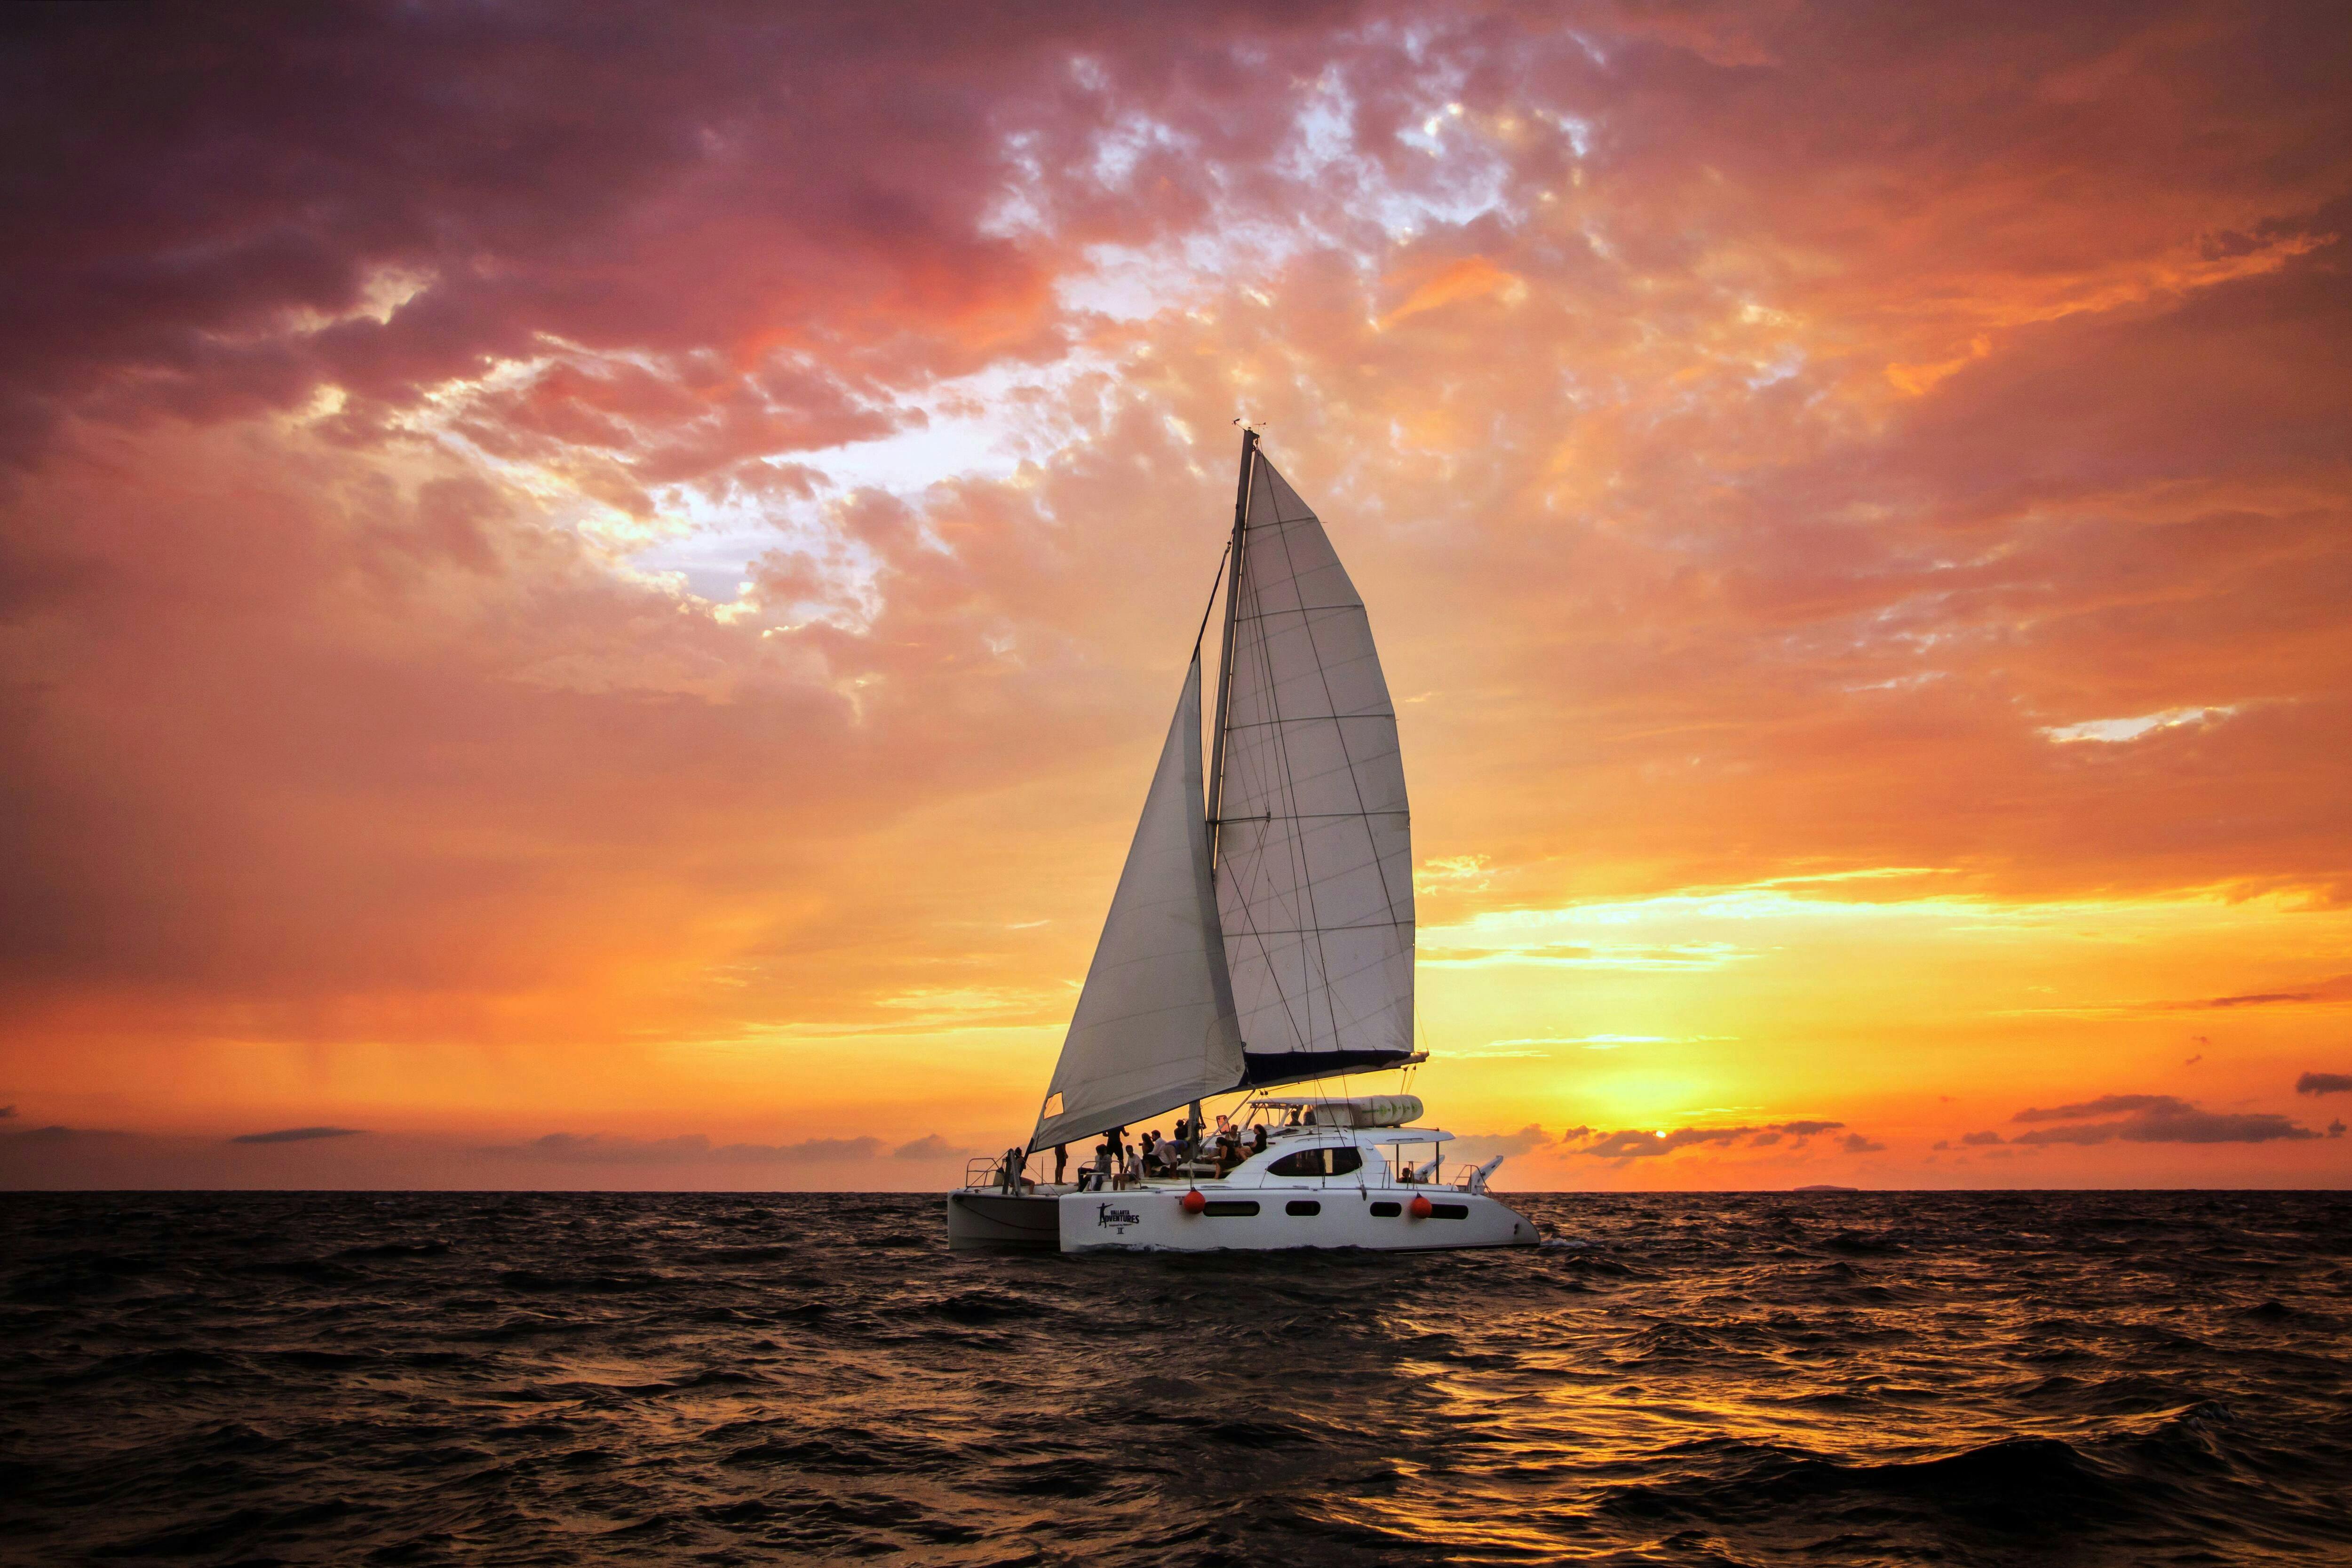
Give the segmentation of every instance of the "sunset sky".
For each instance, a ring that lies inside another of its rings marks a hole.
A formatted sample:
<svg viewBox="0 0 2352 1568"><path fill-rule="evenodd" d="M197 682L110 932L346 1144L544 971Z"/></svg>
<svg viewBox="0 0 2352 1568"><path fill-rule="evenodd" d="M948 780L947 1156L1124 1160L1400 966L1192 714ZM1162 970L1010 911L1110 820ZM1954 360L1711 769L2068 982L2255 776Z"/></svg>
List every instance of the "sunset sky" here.
<svg viewBox="0 0 2352 1568"><path fill-rule="evenodd" d="M1419 865L1421 1095L1517 1188L2347 1184L2352 1154L2352 38L2339 5L1217 5L22 7L5 21L8 244L0 252L0 1185L938 1187L1028 1131L1118 872L1230 521L1239 415L1326 522L1369 605L1399 709Z"/></svg>

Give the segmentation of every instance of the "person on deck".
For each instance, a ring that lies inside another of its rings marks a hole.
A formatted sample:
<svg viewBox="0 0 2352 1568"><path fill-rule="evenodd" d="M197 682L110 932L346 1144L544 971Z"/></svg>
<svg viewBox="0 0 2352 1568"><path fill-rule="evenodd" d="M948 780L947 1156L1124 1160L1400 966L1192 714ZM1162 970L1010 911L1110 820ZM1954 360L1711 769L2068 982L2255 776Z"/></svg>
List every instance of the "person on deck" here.
<svg viewBox="0 0 2352 1568"><path fill-rule="evenodd" d="M1067 1151L1066 1143L1058 1143L1054 1147L1055 1165L1055 1182L1056 1185L1065 1184L1067 1163Z"/></svg>
<svg viewBox="0 0 2352 1568"><path fill-rule="evenodd" d="M1252 1153L1263 1153L1268 1146L1268 1133L1265 1125L1261 1122L1254 1130L1252 1141Z"/></svg>
<svg viewBox="0 0 2352 1568"><path fill-rule="evenodd" d="M1107 1139L1097 1143L1095 1152L1092 1189L1098 1192L1107 1188L1111 1168L1112 1156L1110 1144Z"/></svg>

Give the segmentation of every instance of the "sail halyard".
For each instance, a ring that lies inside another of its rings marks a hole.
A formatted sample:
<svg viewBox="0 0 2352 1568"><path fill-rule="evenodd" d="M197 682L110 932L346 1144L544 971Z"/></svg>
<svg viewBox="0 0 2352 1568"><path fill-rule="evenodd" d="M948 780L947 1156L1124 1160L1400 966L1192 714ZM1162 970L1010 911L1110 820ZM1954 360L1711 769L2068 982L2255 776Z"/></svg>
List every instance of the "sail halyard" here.
<svg viewBox="0 0 2352 1568"><path fill-rule="evenodd" d="M1192 1100L1240 1087L1245 1069L1216 904L1210 882L1207 830L1202 812L1202 668L1196 647L1129 850L1029 1148L1049 1146L1148 1118Z"/></svg>

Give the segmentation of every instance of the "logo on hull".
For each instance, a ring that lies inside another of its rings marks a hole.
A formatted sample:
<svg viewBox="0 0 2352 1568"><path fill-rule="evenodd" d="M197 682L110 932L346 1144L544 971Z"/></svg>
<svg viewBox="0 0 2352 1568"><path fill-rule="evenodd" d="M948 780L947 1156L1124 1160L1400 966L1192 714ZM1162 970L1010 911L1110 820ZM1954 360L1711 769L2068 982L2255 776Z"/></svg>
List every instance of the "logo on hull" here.
<svg viewBox="0 0 2352 1568"><path fill-rule="evenodd" d="M1097 1224L1098 1227L1117 1227L1116 1234L1123 1235L1126 1226L1139 1224L1139 1217L1135 1212L1105 1203L1098 1205Z"/></svg>

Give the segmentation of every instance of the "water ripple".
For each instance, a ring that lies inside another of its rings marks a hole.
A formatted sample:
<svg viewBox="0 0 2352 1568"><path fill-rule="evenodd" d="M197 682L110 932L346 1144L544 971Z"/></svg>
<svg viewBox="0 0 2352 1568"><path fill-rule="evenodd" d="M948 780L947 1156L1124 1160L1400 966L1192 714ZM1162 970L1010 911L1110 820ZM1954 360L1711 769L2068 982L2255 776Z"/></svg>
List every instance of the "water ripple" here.
<svg viewBox="0 0 2352 1568"><path fill-rule="evenodd" d="M1548 1244L1524 1252L1426 1256L980 1258L946 1253L937 1199L881 1195L6 1194L0 1212L0 1563L591 1563L867 1556L940 1563L2339 1563L2352 1560L2352 1416L2347 1415L2352 1200L2326 1193L1523 1196Z"/></svg>

